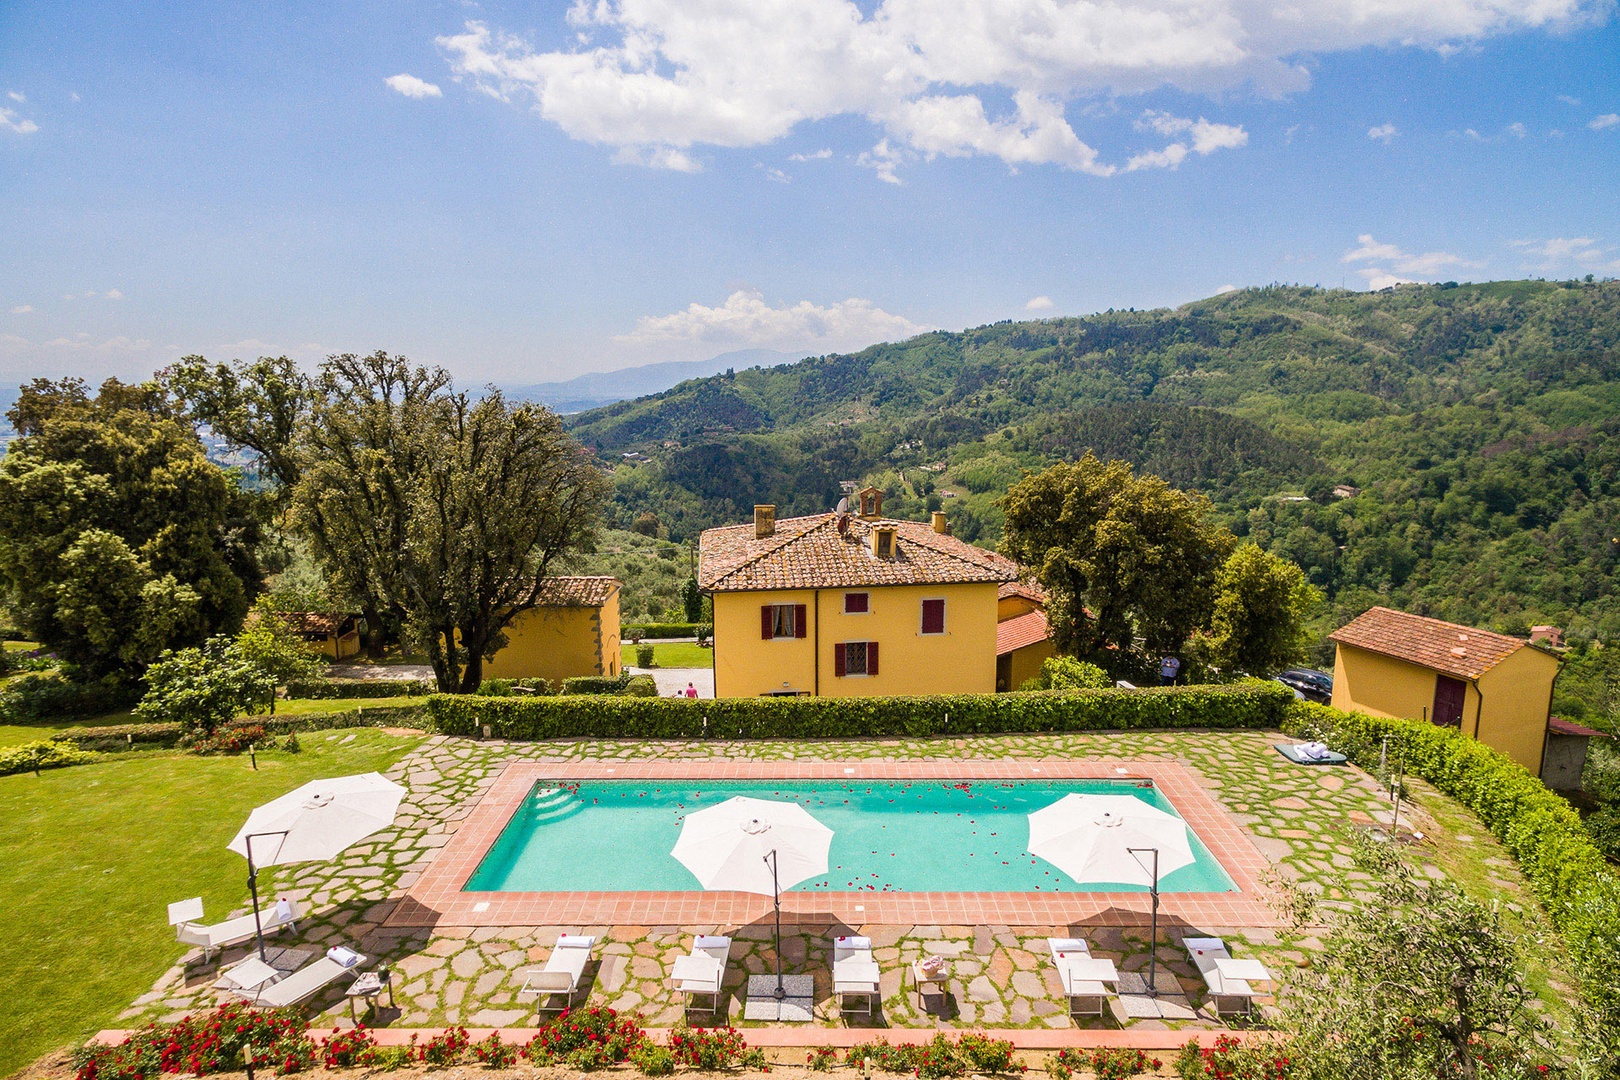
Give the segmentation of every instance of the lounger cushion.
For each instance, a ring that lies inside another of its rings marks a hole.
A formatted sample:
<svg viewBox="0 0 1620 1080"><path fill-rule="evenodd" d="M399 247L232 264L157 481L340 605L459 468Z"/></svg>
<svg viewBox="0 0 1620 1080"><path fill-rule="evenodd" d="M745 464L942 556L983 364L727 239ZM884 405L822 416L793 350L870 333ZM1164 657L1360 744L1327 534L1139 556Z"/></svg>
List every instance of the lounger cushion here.
<svg viewBox="0 0 1620 1080"><path fill-rule="evenodd" d="M263 1007L288 1007L299 1003L312 996L337 979L354 972L355 968L345 968L325 956L253 995L242 994L254 1004Z"/></svg>
<svg viewBox="0 0 1620 1080"><path fill-rule="evenodd" d="M556 948L579 948L588 949L592 947L596 939L592 936L563 934L556 939Z"/></svg>

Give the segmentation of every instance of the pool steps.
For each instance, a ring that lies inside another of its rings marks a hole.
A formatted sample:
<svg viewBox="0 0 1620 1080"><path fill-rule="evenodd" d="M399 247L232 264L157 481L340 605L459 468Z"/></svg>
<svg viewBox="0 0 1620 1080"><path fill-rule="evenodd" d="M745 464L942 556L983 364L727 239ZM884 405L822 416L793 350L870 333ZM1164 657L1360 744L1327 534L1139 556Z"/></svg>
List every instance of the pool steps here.
<svg viewBox="0 0 1620 1080"><path fill-rule="evenodd" d="M551 822L569 817L583 809L586 803L574 792L564 788L538 789L532 798L530 806L530 820L535 823Z"/></svg>

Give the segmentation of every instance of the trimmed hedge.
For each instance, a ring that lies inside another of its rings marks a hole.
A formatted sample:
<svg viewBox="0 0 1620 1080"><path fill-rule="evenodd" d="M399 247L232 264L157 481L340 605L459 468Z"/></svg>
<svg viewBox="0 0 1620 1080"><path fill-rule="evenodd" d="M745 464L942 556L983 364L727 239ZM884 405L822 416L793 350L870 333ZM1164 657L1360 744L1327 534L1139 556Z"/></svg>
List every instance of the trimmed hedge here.
<svg viewBox="0 0 1620 1080"><path fill-rule="evenodd" d="M281 734L350 728L396 726L425 728L429 720L422 705L386 706L335 713L282 716L261 715L234 719L221 728L261 727L269 734ZM53 743L68 744L81 750L117 751L137 747L172 747L177 745L183 733L178 723L153 723L71 728L56 733L50 738Z"/></svg>
<svg viewBox="0 0 1620 1080"><path fill-rule="evenodd" d="M666 638L695 637L699 623L643 623L639 624L625 624L621 629L621 640L631 641L634 634L639 632L643 637L651 639Z"/></svg>
<svg viewBox="0 0 1620 1080"><path fill-rule="evenodd" d="M309 699L349 699L406 696L425 696L436 691L436 685L432 681L409 679L350 680L322 680L291 682L286 687L288 698Z"/></svg>
<svg viewBox="0 0 1620 1080"><path fill-rule="evenodd" d="M1419 721L1378 718L1308 703L1292 703L1283 729L1288 733L1318 738L1370 771L1376 768L1381 740L1389 736L1391 759L1404 762L1405 769L1472 810L1512 854L1572 955L1582 982L1581 993L1593 1016L1584 1033L1588 1048L1604 1058L1610 1075L1620 1074L1620 874L1606 861L1570 804L1506 756L1449 728Z"/></svg>
<svg viewBox="0 0 1620 1080"><path fill-rule="evenodd" d="M30 675L16 680L0 691L0 720L23 724L54 719L91 717L130 707L140 698L139 686L110 686L99 683L78 683L54 676Z"/></svg>
<svg viewBox="0 0 1620 1080"><path fill-rule="evenodd" d="M1293 698L1291 690L1272 682L1240 685L920 697L858 698L746 698L711 700L582 696L522 699L435 695L425 705L438 732L475 737L486 724L497 737L522 741L581 737L693 739L932 736L1018 732L1113 730L1157 728L1278 729Z"/></svg>
<svg viewBox="0 0 1620 1080"><path fill-rule="evenodd" d="M72 746L44 740L0 750L0 777L46 769L86 764L99 759L97 755Z"/></svg>

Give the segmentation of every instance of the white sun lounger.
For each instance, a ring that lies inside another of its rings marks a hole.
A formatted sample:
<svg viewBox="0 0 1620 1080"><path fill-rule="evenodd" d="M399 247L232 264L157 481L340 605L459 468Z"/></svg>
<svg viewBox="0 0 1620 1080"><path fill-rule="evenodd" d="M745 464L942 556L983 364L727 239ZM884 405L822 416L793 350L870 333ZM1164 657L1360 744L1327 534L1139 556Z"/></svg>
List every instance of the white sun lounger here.
<svg viewBox="0 0 1620 1080"><path fill-rule="evenodd" d="M707 1011L718 1017L721 1008L722 988L732 940L727 936L701 935L696 938L689 954L678 958L673 966L671 978L677 990L686 996L686 1007L690 1010L696 997L707 996L711 998L711 1007Z"/></svg>
<svg viewBox="0 0 1620 1080"><path fill-rule="evenodd" d="M213 952L254 939L256 935L255 917L251 914L211 925L202 925L203 903L200 896L168 905L169 924L175 927L178 942L202 947L205 964ZM270 907L261 910L258 924L266 935L290 927L296 930L296 921L301 916L296 902L283 898Z"/></svg>
<svg viewBox="0 0 1620 1080"><path fill-rule="evenodd" d="M834 940L833 983L841 1015L859 1011L870 1017L874 1008L874 1002L880 998L880 969L872 955L870 938L862 936L837 936ZM861 1010L852 1009L849 1004L851 998L862 998L866 1007Z"/></svg>
<svg viewBox="0 0 1620 1080"><path fill-rule="evenodd" d="M366 956L354 954L355 962L347 967L328 956L320 958L281 979L253 989L232 989L231 993L257 1007L272 1008L289 1007L300 1003L313 996L332 983L344 977L354 978L366 961Z"/></svg>
<svg viewBox="0 0 1620 1080"><path fill-rule="evenodd" d="M1106 998L1109 993L1106 982L1117 982L1118 976L1111 961L1093 959L1088 944L1084 939L1047 938L1047 942L1069 1003L1071 1015L1104 1015Z"/></svg>
<svg viewBox="0 0 1620 1080"><path fill-rule="evenodd" d="M574 996L584 981L584 974L596 937L564 934L558 936L554 949L543 968L525 971L519 994L534 993L538 995L536 1005L538 1011L560 1011L548 1005L550 1000L560 995L564 998L563 1010L572 1008Z"/></svg>
<svg viewBox="0 0 1620 1080"><path fill-rule="evenodd" d="M1183 946L1204 979L1216 1016L1245 1014L1252 1010L1255 997L1262 993L1254 988L1253 982L1273 982L1272 974L1257 960L1234 960L1221 938L1183 938Z"/></svg>

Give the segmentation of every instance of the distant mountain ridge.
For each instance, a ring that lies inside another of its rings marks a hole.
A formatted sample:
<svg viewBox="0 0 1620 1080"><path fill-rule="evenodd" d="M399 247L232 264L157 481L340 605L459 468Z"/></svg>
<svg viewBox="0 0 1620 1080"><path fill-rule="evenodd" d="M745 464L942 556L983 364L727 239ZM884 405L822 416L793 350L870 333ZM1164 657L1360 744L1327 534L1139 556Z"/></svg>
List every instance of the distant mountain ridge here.
<svg viewBox="0 0 1620 1080"><path fill-rule="evenodd" d="M662 392L686 381L720 374L730 369L767 368L801 359L812 354L804 352L786 352L770 349L746 349L723 353L705 360L664 362L604 372L587 373L570 380L526 385L501 385L502 392L511 400L540 402L558 413L580 412Z"/></svg>

